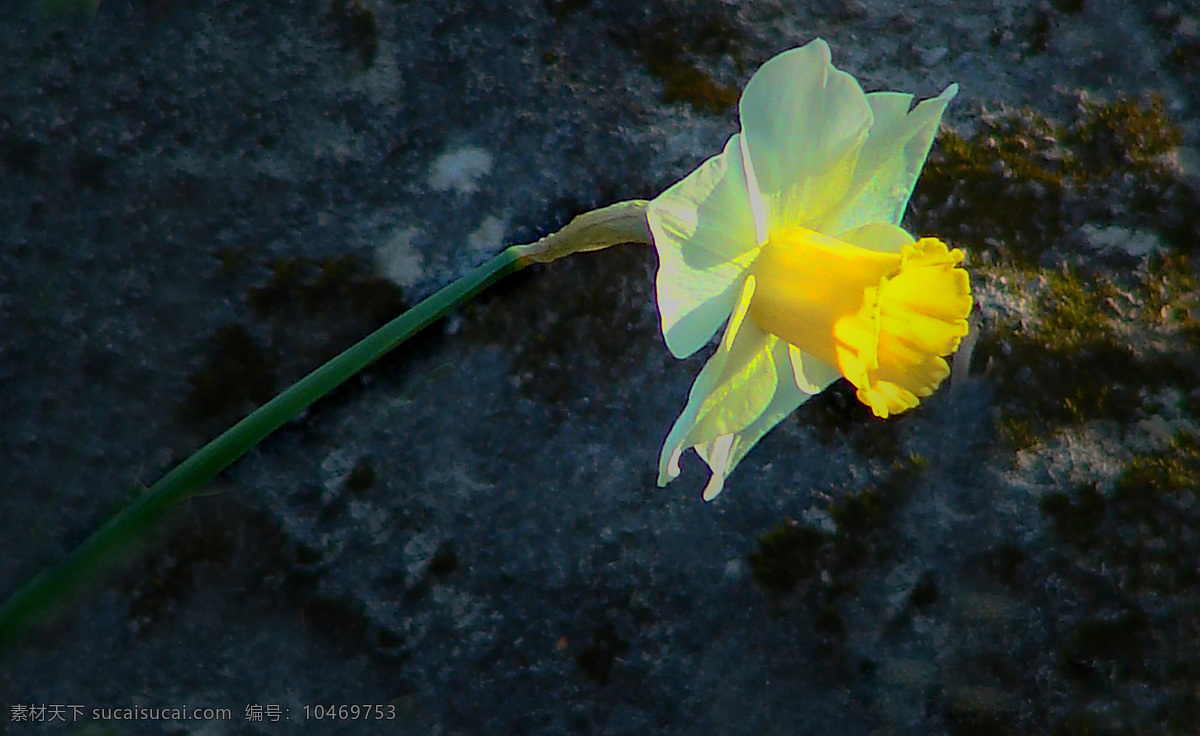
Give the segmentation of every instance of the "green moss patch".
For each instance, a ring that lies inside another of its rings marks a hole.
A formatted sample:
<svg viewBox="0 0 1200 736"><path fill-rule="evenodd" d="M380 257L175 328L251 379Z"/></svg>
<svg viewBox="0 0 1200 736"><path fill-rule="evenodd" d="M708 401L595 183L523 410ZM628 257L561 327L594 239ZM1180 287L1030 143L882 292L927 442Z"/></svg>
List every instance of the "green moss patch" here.
<svg viewBox="0 0 1200 736"><path fill-rule="evenodd" d="M1181 501L1187 505L1200 500L1200 443L1194 434L1182 433L1175 437L1168 451L1155 455L1135 457L1126 467L1117 482L1114 497L1124 521L1135 523L1151 533L1177 528L1178 523L1170 506ZM1200 567L1183 571L1200 583Z"/></svg>
<svg viewBox="0 0 1200 736"><path fill-rule="evenodd" d="M1019 273L1013 278L1044 279L1044 284L1033 297L1028 319L995 325L981 336L973 360L989 374L1001 413L997 427L1011 448L1022 449L1060 428L1098 419L1128 422L1142 415L1147 393L1170 385L1187 386L1196 376L1176 350L1165 347L1134 347L1116 326L1124 319L1113 306L1121 296L1118 286L1097 271L1044 271ZM1157 320L1157 311L1146 322Z"/></svg>
<svg viewBox="0 0 1200 736"><path fill-rule="evenodd" d="M767 591L778 594L789 594L803 584L818 579L823 580L815 591L818 597L828 601L853 590L860 570L892 558L895 542L891 527L897 511L918 481L927 461L919 456L912 456L907 461L897 464L881 483L846 495L831 505L829 511L834 523L834 531L830 532L788 518L757 537L757 549L748 554L749 567L757 583Z"/></svg>
<svg viewBox="0 0 1200 736"><path fill-rule="evenodd" d="M1200 280L1190 258L1183 253L1154 254L1139 275L1140 287L1145 296L1145 310L1152 321L1178 323L1186 331L1191 331L1200 320Z"/></svg>
<svg viewBox="0 0 1200 736"><path fill-rule="evenodd" d="M719 83L698 64L697 60L728 55L734 59L741 72L741 49L743 34L732 16L713 7L704 12L697 6L679 7L668 5L655 13L655 20L631 36L635 40L630 44L649 72L662 85L664 102L687 102L697 112L704 114L722 114L734 107L739 100L741 91L737 85Z"/></svg>
<svg viewBox="0 0 1200 736"><path fill-rule="evenodd" d="M827 544L831 541L831 536L820 529L785 518L781 523L757 536L757 548L749 554L748 561L755 580L764 589L777 593L790 593L802 582L810 579L819 572L821 560Z"/></svg>
<svg viewBox="0 0 1200 736"><path fill-rule="evenodd" d="M231 323L220 327L201 347L207 353L202 367L190 376L191 391L177 412L180 418L195 435L207 436L223 430L272 397L277 389L279 360L277 356L263 345L242 323Z"/></svg>
<svg viewBox="0 0 1200 736"><path fill-rule="evenodd" d="M192 388L177 414L193 435L206 438L224 429L272 397L276 393L399 314L406 308L397 285L373 274L368 263L351 255L322 259L291 257L268 262L266 280L246 290L245 300L250 312L246 321L225 325L199 343L197 350L207 355L205 363L188 378ZM218 278L234 278L251 266L249 259L227 250L219 255Z"/></svg>
<svg viewBox="0 0 1200 736"><path fill-rule="evenodd" d="M1136 354L1117 339L1105 301L1106 285L1095 283L1086 285L1076 274L1053 274L1034 304L1034 320L1009 332L998 329L981 337L974 359L993 366L992 380L1011 442L1026 442L1059 426L1104 417L1128 422L1141 406L1140 385L1154 378L1140 363Z"/></svg>
<svg viewBox="0 0 1200 736"><path fill-rule="evenodd" d="M901 456L901 440L905 426L922 411L922 405L900 415L884 420L874 416L870 409L857 398L855 387L844 379L840 379L824 391L806 402L795 413L796 420L801 426L813 430L822 444L829 445L841 437L848 437L855 449L865 457L892 459Z"/></svg>
<svg viewBox="0 0 1200 736"><path fill-rule="evenodd" d="M1088 221L1115 221L1131 227L1153 227L1179 248L1192 248L1197 234L1200 200L1164 157L1181 142L1181 131L1167 119L1160 99L1136 100L1121 98L1107 103L1082 100L1073 120L1061 126L1026 108L985 115L978 131L968 139L946 130L938 137L913 197L913 224L920 233L932 233L994 259L1036 264L1043 253L1060 244L1064 236Z"/></svg>
<svg viewBox="0 0 1200 736"><path fill-rule="evenodd" d="M1180 432L1165 450L1136 456L1126 464L1108 495L1091 484L1046 496L1041 505L1055 532L1075 551L1055 566L1064 571L1053 592L1067 600L1088 599L1089 607L1070 622L1064 620L1055 656L1059 681L1051 686L1065 689L1076 712L1064 714L1060 724L1089 724L1096 729L1080 733L1123 733L1111 713L1137 713L1132 723L1154 724L1154 728L1127 732L1163 734L1184 733L1178 729L1200 711L1200 641L1194 632L1200 631L1200 539L1195 532L1200 526L1200 442L1194 434Z"/></svg>
<svg viewBox="0 0 1200 736"><path fill-rule="evenodd" d="M1065 142L1073 150L1075 158L1085 167L1072 173L1079 179L1103 178L1122 171L1129 171L1154 174L1165 174L1164 164L1157 158L1168 153L1182 143L1182 133L1166 116L1161 97L1151 97L1148 101L1140 102L1123 97L1108 103L1085 100L1081 103L1080 118L1065 131Z"/></svg>
<svg viewBox="0 0 1200 736"><path fill-rule="evenodd" d="M916 228L921 233L935 233L949 242L970 248L972 252L993 254L998 257L1035 260L1042 250L1062 239L1068 222L1063 212L1064 192L1074 160L1060 142L1061 131L1051 122L1028 109L984 118L980 131L968 139L946 130L938 137L914 193L912 210Z"/></svg>
<svg viewBox="0 0 1200 736"><path fill-rule="evenodd" d="M377 19L372 9L355 0L332 0L327 16L333 27L333 31L344 50L357 54L364 67L370 67L376 57L379 41L379 31Z"/></svg>
<svg viewBox="0 0 1200 736"><path fill-rule="evenodd" d="M983 630L960 635L983 642L973 657L955 666L974 679L993 680L1020 705L993 721L997 733L1168 736L1190 732L1200 699L1200 567L1200 438L1182 431L1165 448L1132 456L1111 483L1083 483L1047 494L1040 501L1050 537L1032 560L1013 545L1002 545L978 560L985 575L1004 584L1018 604L1013 617L968 624ZM947 715L953 723L959 716L947 701ZM988 732L963 727L962 733Z"/></svg>

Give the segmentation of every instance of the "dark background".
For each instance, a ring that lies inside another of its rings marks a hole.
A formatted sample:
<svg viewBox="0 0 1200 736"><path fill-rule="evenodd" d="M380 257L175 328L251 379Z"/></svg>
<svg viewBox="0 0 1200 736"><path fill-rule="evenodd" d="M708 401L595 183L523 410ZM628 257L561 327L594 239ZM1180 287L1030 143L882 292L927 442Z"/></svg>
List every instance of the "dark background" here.
<svg viewBox="0 0 1200 736"><path fill-rule="evenodd" d="M895 3L869 0L707 2L327 0L261 3L184 0L103 1L95 15L44 18L20 2L0 9L0 596L63 556L116 510L217 432L360 336L509 244L534 240L594 206L654 196L716 152L737 128L736 96L756 67L776 53L822 36L866 90L897 89L928 98L955 80L962 86L904 224L967 248L981 314L973 367L910 415L881 424L838 385L782 423L744 461L713 505L699 499L708 472L692 454L671 487L655 487L658 450L705 356L673 361L658 334L652 248L632 245L532 269L503 283L284 427L173 515L157 536L0 657L0 733L801 734L1186 734L1200 721L1200 635L1197 392L1195 121L1200 12L1194 4L1088 0ZM11 723L12 705L231 708L230 722ZM395 720L305 722L304 707L391 703ZM247 722L252 704L285 708L288 723Z"/></svg>

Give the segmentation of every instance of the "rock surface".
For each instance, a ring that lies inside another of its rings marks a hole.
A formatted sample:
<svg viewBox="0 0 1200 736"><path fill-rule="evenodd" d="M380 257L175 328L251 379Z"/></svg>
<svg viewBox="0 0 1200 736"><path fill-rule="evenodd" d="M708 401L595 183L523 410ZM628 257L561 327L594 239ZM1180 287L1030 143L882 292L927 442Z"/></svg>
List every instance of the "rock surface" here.
<svg viewBox="0 0 1200 736"><path fill-rule="evenodd" d="M699 500L707 472L693 455L667 490L654 485L659 448L705 356L673 361L658 334L652 249L634 246L581 256L512 277L293 421L172 515L163 532L0 657L0 733L111 733L692 734L1182 734L1200 718L1199 366L1196 160L1200 9L1193 3L1144 4L1133 0L947 0L901 9L881 0L683 2L667 0L101 2L95 17L48 17L10 2L0 12L0 488L0 596L67 553L116 509L224 427L383 321L513 242L530 242L596 205L653 196L717 151L736 128L738 91L763 60L820 36L867 90L900 89L924 98L961 84L905 224L966 247L981 310L972 369L911 415L879 424L839 386L803 407L751 452L713 505ZM229 720L100 721L92 708L229 708ZM315 706L382 704L391 721L314 719ZM85 706L75 724L16 722L19 706ZM250 706L278 706L288 721L256 720Z"/></svg>

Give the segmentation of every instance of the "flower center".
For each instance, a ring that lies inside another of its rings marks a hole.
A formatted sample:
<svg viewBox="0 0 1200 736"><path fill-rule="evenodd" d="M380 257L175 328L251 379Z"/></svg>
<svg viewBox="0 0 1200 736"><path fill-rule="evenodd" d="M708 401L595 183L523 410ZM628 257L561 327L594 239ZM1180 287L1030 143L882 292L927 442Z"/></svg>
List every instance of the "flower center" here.
<svg viewBox="0 0 1200 736"><path fill-rule="evenodd" d="M857 341L848 331L871 328L869 298L886 277L898 271L901 264L900 255L865 249L803 228L795 228L772 236L751 268L756 280L756 291L749 312L760 328L778 336L830 365L839 367L845 376L858 372L848 363L853 357L846 352Z"/></svg>
<svg viewBox="0 0 1200 736"><path fill-rule="evenodd" d="M941 241L929 237L903 247L900 253L887 253L857 246L799 227L773 235L751 268L757 284L749 312L755 324L837 369L858 388L857 397L882 418L916 406L920 397L929 396L950 371L943 357L953 352L967 331L966 319L972 306L967 273L958 266L964 256L960 250L948 250Z"/></svg>

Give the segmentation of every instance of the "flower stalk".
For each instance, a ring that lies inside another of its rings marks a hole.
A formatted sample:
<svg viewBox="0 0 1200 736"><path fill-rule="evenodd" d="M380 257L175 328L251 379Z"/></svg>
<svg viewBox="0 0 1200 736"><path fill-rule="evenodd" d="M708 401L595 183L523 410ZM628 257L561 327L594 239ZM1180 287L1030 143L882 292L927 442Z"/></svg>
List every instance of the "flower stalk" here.
<svg viewBox="0 0 1200 736"><path fill-rule="evenodd" d="M500 279L533 263L545 263L573 253L591 251L627 242L650 243L650 232L645 217L646 201L634 200L608 206L576 217L566 227L532 244L512 246L435 293L302 378L191 455L118 512L60 562L38 573L0 605L0 650L33 623L44 618L79 589L116 561L160 521L169 509L197 494L211 479L292 418L423 329Z"/></svg>

